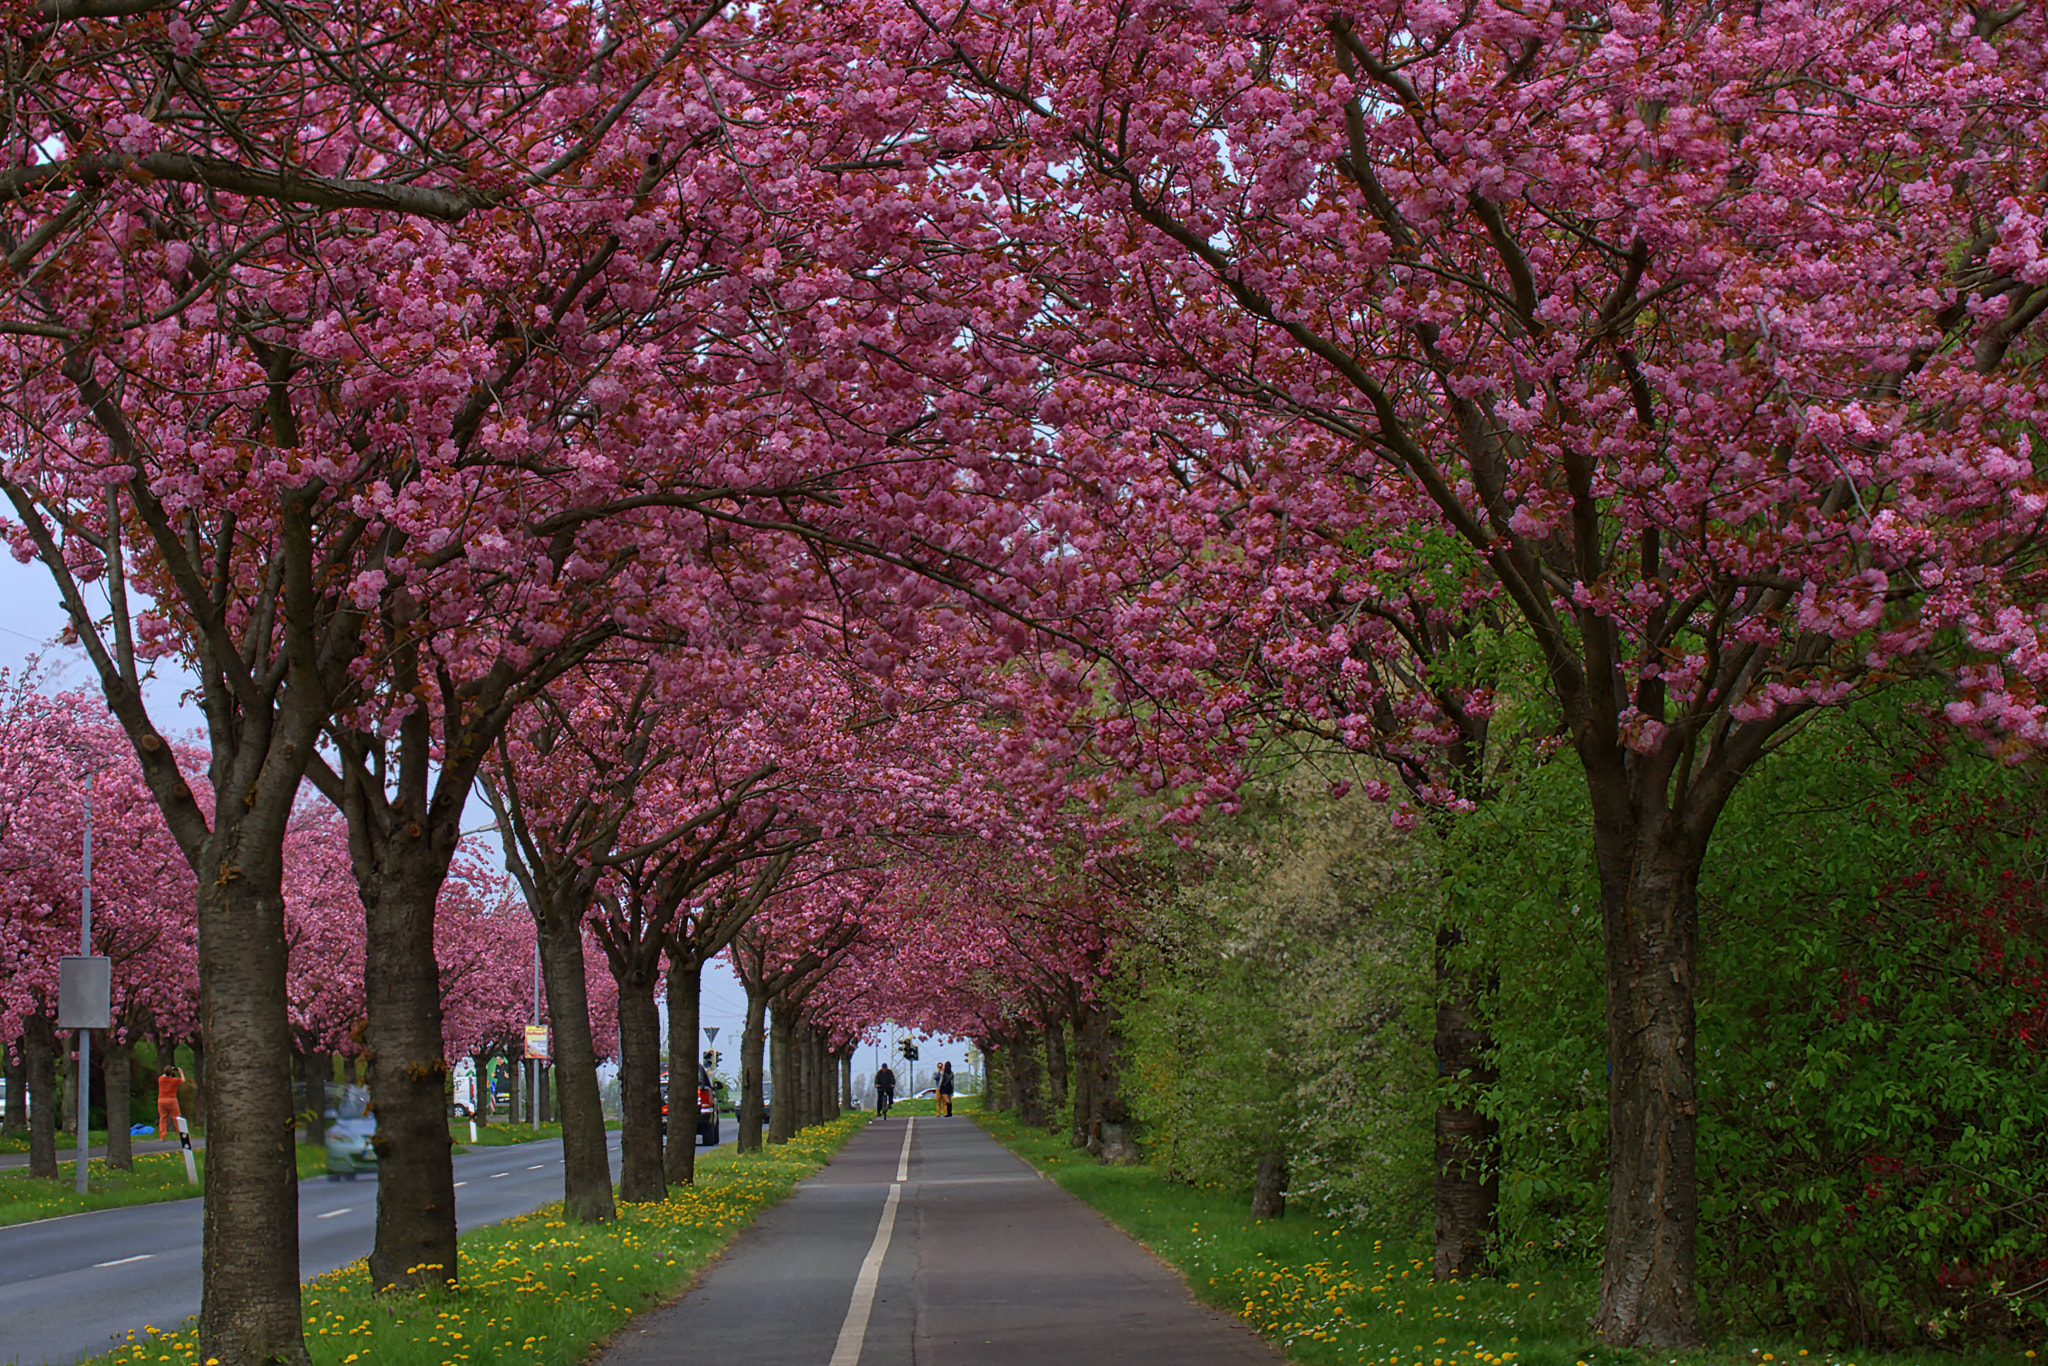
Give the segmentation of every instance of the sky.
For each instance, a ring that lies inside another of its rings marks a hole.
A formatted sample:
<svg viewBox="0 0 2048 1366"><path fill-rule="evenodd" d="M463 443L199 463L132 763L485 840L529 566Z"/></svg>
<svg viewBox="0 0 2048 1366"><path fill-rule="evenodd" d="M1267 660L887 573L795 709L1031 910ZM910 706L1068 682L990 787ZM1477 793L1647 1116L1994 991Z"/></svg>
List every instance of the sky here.
<svg viewBox="0 0 2048 1366"><path fill-rule="evenodd" d="M47 691L98 690L96 677L83 649L55 641L67 619L55 586L40 564L19 564L10 554L0 554L0 666L17 673L33 655L39 655ZM718 1030L715 1042L706 1042L723 1054L722 1072L735 1077L745 1016L745 991L722 960L708 965L703 977L700 1023ZM203 722L196 708L181 700L194 681L171 661L160 662L156 679L145 686L152 714L166 735L199 739ZM922 1075L944 1058L964 1073L967 1046L959 1040L939 1039L921 1049L917 1069ZM473 798L466 812L465 837L498 847L489 812L480 799ZM868 1043L858 1051L853 1068L860 1077L871 1074L881 1053L879 1043ZM891 1052L905 1031L888 1030ZM900 1056L892 1060L900 1078L907 1080Z"/></svg>

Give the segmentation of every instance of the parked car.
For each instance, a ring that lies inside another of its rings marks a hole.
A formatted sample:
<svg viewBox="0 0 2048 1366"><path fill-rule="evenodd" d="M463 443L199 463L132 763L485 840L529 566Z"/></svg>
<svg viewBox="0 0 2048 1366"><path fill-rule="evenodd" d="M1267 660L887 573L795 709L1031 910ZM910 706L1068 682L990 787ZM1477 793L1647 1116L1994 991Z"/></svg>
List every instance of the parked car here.
<svg viewBox="0 0 2048 1366"><path fill-rule="evenodd" d="M707 1069L700 1064L698 1072L696 1133L699 1146L716 1146L720 1141L720 1123L710 1076ZM662 1112L664 1135L667 1126L669 1111L668 1081L665 1075L662 1081Z"/></svg>

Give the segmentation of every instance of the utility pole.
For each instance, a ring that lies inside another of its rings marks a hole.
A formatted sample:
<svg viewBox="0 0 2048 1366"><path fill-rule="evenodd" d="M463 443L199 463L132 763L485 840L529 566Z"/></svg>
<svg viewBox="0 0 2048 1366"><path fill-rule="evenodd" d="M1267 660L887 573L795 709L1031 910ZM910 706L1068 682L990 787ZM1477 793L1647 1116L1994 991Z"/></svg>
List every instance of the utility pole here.
<svg viewBox="0 0 2048 1366"><path fill-rule="evenodd" d="M541 1122L541 1110L539 1088L541 1072L541 1060L536 1057L531 1060L531 1082L528 1095L532 1129L537 1135ZM537 1029L541 1023L541 969L538 934L535 945L533 988L532 1023Z"/></svg>
<svg viewBox="0 0 2048 1366"><path fill-rule="evenodd" d="M91 1029L81 1027L78 1032L76 1193L85 1194L88 1189L89 1128L89 1100L91 1069ZM83 841L80 958L92 957L91 927L92 905L92 795L93 773L89 767L84 774L84 834ZM109 1095L109 1128L116 1122L114 1099Z"/></svg>

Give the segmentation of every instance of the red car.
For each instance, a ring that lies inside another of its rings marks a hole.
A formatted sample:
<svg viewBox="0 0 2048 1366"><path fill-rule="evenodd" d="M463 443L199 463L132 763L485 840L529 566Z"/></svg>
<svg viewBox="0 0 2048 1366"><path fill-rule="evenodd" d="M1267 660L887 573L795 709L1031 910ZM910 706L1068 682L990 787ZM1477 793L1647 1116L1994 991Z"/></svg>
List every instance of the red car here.
<svg viewBox="0 0 2048 1366"><path fill-rule="evenodd" d="M720 1124L710 1077L707 1069L700 1065L697 1092L697 1115L696 1128L698 1143L702 1146L716 1146L720 1141ZM668 1080L665 1074L662 1080L662 1109L664 1134L669 1113L668 1096Z"/></svg>

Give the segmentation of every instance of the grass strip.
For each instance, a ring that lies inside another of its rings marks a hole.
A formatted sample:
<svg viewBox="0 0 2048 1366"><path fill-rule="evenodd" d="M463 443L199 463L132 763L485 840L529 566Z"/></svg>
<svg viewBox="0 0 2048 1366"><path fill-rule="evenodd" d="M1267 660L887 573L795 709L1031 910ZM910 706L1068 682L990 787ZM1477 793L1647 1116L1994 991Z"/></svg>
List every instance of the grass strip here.
<svg viewBox="0 0 2048 1366"><path fill-rule="evenodd" d="M1297 1213L1272 1221L1250 1220L1244 1194L1181 1183L1148 1166L1106 1167L1057 1136L1019 1126L1011 1114L974 1111L971 1116L998 1140L1180 1271L1198 1300L1244 1319L1292 1361L1312 1366L1787 1366L2031 1366L2035 1351L1957 1355L1920 1351L1909 1355L1830 1349L1820 1342L1754 1337L1694 1351L1612 1349L1599 1343L1588 1333L1598 1282L1591 1268L1572 1268L1528 1278L1434 1282L1427 1248L1411 1237L1384 1236Z"/></svg>
<svg viewBox="0 0 2048 1366"><path fill-rule="evenodd" d="M57 1179L35 1179L19 1168L0 1173L0 1227L91 1211L198 1197L203 1186L188 1184L180 1153L137 1154L132 1171L109 1168L104 1158L90 1158L88 1165L89 1191L82 1197L75 1190L75 1158L62 1155ZM295 1152L300 1180L326 1172L326 1157L324 1148L300 1144ZM195 1153L200 1179L204 1180L205 1152Z"/></svg>
<svg viewBox="0 0 2048 1366"><path fill-rule="evenodd" d="M370 1290L366 1263L359 1260L308 1283L304 1294L305 1339L314 1366L506 1366L515 1363L568 1366L584 1359L635 1314L674 1298L730 1239L827 1161L872 1116L856 1113L800 1132L789 1143L743 1157L727 1146L699 1155L696 1182L657 1204L619 1206L619 1219L603 1225L567 1223L557 1201L530 1214L461 1235L462 1275L451 1289L378 1295ZM190 1323L172 1332L146 1326L127 1344L80 1366L130 1366L131 1362L198 1366L196 1331Z"/></svg>
<svg viewBox="0 0 2048 1366"><path fill-rule="evenodd" d="M562 1133L560 1122L546 1121L536 1129L530 1124L502 1120L476 1126L476 1139L470 1140L468 1120L450 1119L450 1134L456 1145L455 1151L460 1152L475 1148L509 1146L560 1138ZM608 1131L618 1131L621 1122L607 1119L605 1126Z"/></svg>

